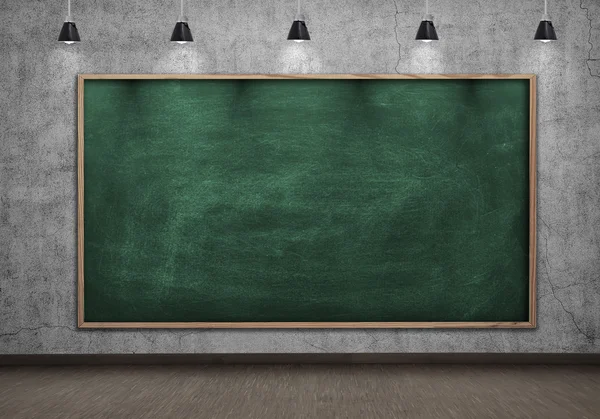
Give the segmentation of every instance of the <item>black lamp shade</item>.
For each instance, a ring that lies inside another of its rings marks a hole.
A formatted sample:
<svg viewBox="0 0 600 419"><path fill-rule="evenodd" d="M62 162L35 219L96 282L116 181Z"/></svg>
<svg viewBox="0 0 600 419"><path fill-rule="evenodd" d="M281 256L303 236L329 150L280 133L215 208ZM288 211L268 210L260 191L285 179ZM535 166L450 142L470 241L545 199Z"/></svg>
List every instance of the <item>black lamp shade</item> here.
<svg viewBox="0 0 600 419"><path fill-rule="evenodd" d="M80 42L80 37L76 26L74 22L65 21L62 27L61 31L59 35L58 41L63 42L69 43L74 42Z"/></svg>
<svg viewBox="0 0 600 419"><path fill-rule="evenodd" d="M439 39L434 25L433 21L427 20L423 20L420 25L415 39L417 40L428 41L437 40Z"/></svg>
<svg viewBox="0 0 600 419"><path fill-rule="evenodd" d="M306 41L310 40L309 32L306 25L304 21L295 20L292 25L287 38L288 40L301 41Z"/></svg>
<svg viewBox="0 0 600 419"><path fill-rule="evenodd" d="M552 41L557 40L556 34L553 27L552 22L548 20L541 20L535 34L534 40L547 41Z"/></svg>
<svg viewBox="0 0 600 419"><path fill-rule="evenodd" d="M187 22L178 21L175 26L174 30L171 37L171 42L193 42L193 38L189 26Z"/></svg>

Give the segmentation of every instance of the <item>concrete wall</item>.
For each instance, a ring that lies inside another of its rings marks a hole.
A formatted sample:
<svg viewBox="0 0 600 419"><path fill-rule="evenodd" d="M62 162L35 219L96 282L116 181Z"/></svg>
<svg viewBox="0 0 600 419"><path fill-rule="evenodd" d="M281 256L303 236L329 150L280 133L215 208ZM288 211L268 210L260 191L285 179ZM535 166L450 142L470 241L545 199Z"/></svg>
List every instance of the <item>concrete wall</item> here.
<svg viewBox="0 0 600 419"><path fill-rule="evenodd" d="M296 8L295 1L190 1L188 15L196 42L188 46L171 45L168 40L178 12L177 0L73 0L73 13L84 42L69 46L55 42L65 14L66 1L2 0L0 10L0 353L332 352L600 352L600 2L592 0L550 0L550 11L560 39L553 45L531 41L543 8L543 0L431 0L441 41L429 45L413 41L423 10L421 0L306 0L305 10L312 43L296 44L285 40ZM290 330L78 331L76 325L76 77L78 73L162 73L536 73L538 77L538 330L445 331L441 330Z"/></svg>

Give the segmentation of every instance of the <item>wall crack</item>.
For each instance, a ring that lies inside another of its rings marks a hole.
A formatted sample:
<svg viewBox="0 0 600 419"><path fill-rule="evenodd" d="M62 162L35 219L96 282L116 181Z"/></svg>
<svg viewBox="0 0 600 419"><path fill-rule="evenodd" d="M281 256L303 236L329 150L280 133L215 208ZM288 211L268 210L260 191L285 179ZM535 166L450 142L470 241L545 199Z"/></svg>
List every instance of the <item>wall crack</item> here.
<svg viewBox="0 0 600 419"><path fill-rule="evenodd" d="M307 339L302 339L305 344L307 344L312 347L321 351L322 352L326 353L330 353L330 351L325 348L322 347L311 343L306 340Z"/></svg>
<svg viewBox="0 0 600 419"><path fill-rule="evenodd" d="M397 32L398 23L397 18L399 14L399 10L397 5L396 0L392 0L395 8L394 22L395 22L394 28L395 36L396 41L398 45L398 58L395 68L394 66L395 72L399 74L398 67L400 65L401 57L401 44L398 37L398 30Z"/></svg>
<svg viewBox="0 0 600 419"><path fill-rule="evenodd" d="M590 61L599 61L600 59L592 59L591 54L594 48L594 46L591 40L593 26L592 28L592 19L589 18L589 8L582 5L584 0L580 0L580 9L585 10L585 16L589 23L588 39L587 41L590 46L588 53L588 57L586 61L586 65L588 69L589 73L591 77L596 77L600 78L600 75L596 74L593 74L590 65Z"/></svg>
<svg viewBox="0 0 600 419"><path fill-rule="evenodd" d="M360 347L356 350L352 352L355 353L363 352L367 349L373 349L373 347L379 343L380 339L379 339L371 332L365 329L365 333L370 337L371 341L366 345Z"/></svg>
<svg viewBox="0 0 600 419"><path fill-rule="evenodd" d="M0 338L8 336L15 336L19 334L24 331L37 331L43 329L67 329L73 331L75 331L75 329L67 326L60 326L46 325L48 326L43 326L32 328L27 327L19 328L18 330L11 332L4 333L0 333Z"/></svg>
<svg viewBox="0 0 600 419"><path fill-rule="evenodd" d="M182 343L182 339L195 333L193 332L187 332L178 337L179 348L180 347L181 349Z"/></svg>
<svg viewBox="0 0 600 419"><path fill-rule="evenodd" d="M548 255L548 241L546 238L545 243L545 264L547 280L550 286L551 293L555 300L559 303L565 313L566 313L570 316L574 325L579 332L581 334L591 343L593 344L595 340L595 336L589 334L583 331L578 324L572 311L567 310L563 302L557 296L555 291L555 287L551 280L550 271L550 265ZM561 289L568 288L566 287Z"/></svg>

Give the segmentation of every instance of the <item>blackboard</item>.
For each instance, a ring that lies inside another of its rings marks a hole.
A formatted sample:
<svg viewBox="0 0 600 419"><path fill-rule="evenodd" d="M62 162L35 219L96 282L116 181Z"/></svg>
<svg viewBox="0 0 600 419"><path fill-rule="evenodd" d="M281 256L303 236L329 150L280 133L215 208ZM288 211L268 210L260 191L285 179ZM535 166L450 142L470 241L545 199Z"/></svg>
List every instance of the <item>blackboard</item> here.
<svg viewBox="0 0 600 419"><path fill-rule="evenodd" d="M426 76L340 75L279 76L105 75L79 75L78 198L78 326L84 327L535 327L535 75L430 75Z"/></svg>

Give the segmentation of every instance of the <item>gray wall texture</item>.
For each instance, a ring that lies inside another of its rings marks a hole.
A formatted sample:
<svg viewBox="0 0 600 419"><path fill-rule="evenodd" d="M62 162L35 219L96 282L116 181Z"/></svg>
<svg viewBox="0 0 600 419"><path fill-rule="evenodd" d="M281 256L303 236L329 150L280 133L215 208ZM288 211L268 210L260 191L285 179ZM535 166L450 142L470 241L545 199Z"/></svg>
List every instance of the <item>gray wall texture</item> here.
<svg viewBox="0 0 600 419"><path fill-rule="evenodd" d="M188 15L196 42L188 45L171 45L168 41L178 13L178 0L73 0L73 14L84 42L69 46L55 42L66 12L66 1L2 0L0 10L0 353L109 353L426 352L600 352L600 0L550 0L549 7L560 41L548 45L531 41L543 9L543 0L431 0L441 41L427 45L413 40L424 9L422 0L306 0L304 9L313 42L298 44L285 39L295 13L296 2L268 0L189 1ZM86 331L76 329L76 74L84 73L396 73L534 73L538 75L538 329L530 330L131 330Z"/></svg>

